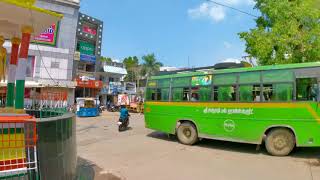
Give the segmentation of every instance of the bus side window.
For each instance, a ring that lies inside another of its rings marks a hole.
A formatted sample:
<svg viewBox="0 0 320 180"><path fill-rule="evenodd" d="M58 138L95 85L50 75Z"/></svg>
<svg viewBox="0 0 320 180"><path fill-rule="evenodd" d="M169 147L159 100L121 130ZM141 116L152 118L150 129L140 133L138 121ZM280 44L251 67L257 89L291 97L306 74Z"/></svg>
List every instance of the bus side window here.
<svg viewBox="0 0 320 180"><path fill-rule="evenodd" d="M169 88L161 88L160 95L158 95L158 98L160 96L160 99L157 100L165 101L169 101Z"/></svg>
<svg viewBox="0 0 320 180"><path fill-rule="evenodd" d="M147 100L154 101L156 100L156 91L157 90L153 89L148 88L147 90L146 97Z"/></svg>
<svg viewBox="0 0 320 180"><path fill-rule="evenodd" d="M260 85L241 85L239 88L240 102L253 102L251 101L259 102L261 98L260 97Z"/></svg>
<svg viewBox="0 0 320 180"><path fill-rule="evenodd" d="M296 80L297 87L296 88L296 96L298 101L318 101L319 88L317 83L317 79L315 78L300 78Z"/></svg>
<svg viewBox="0 0 320 180"><path fill-rule="evenodd" d="M190 100L189 93L189 88L172 88L172 101L188 101Z"/></svg>
<svg viewBox="0 0 320 180"><path fill-rule="evenodd" d="M191 93L191 101L200 101L204 102L212 100L211 99L211 92L210 94L211 88L207 86L199 86L197 87L193 87Z"/></svg>
<svg viewBox="0 0 320 180"><path fill-rule="evenodd" d="M263 97L262 101L291 101L293 96L293 84L289 83L277 83L275 84L264 84L263 87Z"/></svg>
<svg viewBox="0 0 320 180"><path fill-rule="evenodd" d="M236 86L221 86L219 87L218 88L218 101L224 102L227 101L236 101L236 93L237 89Z"/></svg>

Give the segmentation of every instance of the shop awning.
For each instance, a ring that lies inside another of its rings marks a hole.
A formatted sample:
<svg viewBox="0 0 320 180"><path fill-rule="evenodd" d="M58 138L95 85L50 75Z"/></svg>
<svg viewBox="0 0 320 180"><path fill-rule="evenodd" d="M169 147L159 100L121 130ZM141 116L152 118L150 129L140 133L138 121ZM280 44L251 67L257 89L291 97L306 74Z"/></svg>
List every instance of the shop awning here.
<svg viewBox="0 0 320 180"><path fill-rule="evenodd" d="M0 13L1 11L0 20L0 35L4 36L7 40L13 37L21 37L21 30L23 26L29 26L33 27L35 36L41 33L49 27L54 23L59 21L63 16L63 15L44 9L34 6L35 0L0 0Z"/></svg>

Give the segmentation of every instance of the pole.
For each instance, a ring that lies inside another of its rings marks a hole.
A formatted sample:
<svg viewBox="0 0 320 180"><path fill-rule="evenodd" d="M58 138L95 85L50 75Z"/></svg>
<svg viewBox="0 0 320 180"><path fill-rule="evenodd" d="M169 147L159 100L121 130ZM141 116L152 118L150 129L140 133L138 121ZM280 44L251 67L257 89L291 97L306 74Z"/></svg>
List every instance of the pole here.
<svg viewBox="0 0 320 180"><path fill-rule="evenodd" d="M33 32L33 28L30 26L24 26L22 29L22 40L19 55L19 59L16 74L16 97L15 108L17 111L17 113L24 113L24 109L23 111L24 105L24 97L25 87L26 67L27 63L29 46L30 42L31 33Z"/></svg>
<svg viewBox="0 0 320 180"><path fill-rule="evenodd" d="M8 70L8 76L7 89L6 106L9 108L13 108L14 106L14 96L15 81L16 69L18 58L19 46L21 41L19 38L15 37L11 39L12 46L11 49L11 53L10 62Z"/></svg>

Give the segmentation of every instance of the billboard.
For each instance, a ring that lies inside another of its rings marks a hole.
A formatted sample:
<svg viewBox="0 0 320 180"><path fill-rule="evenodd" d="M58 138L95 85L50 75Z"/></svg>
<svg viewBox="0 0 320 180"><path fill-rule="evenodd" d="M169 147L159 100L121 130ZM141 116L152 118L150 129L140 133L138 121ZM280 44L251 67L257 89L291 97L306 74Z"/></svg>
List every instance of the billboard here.
<svg viewBox="0 0 320 180"><path fill-rule="evenodd" d="M59 23L55 24L53 24L47 29L42 33L34 38L33 42L37 43L38 44L43 44L47 45L54 46L56 45L57 33L58 33Z"/></svg>
<svg viewBox="0 0 320 180"><path fill-rule="evenodd" d="M122 82L109 82L109 93L112 94L116 94L121 93L123 89L121 83Z"/></svg>
<svg viewBox="0 0 320 180"><path fill-rule="evenodd" d="M135 94L136 92L136 83L132 82L125 82L125 92L129 93L130 94Z"/></svg>
<svg viewBox="0 0 320 180"><path fill-rule="evenodd" d="M83 25L82 30L82 31L91 35L95 35L94 36L97 34L97 30L88 26L89 25Z"/></svg>
<svg viewBox="0 0 320 180"><path fill-rule="evenodd" d="M79 41L78 44L79 50L81 54L92 55L94 55L95 50L95 46L92 44L87 42L81 41Z"/></svg>
<svg viewBox="0 0 320 180"><path fill-rule="evenodd" d="M82 61L90 63L95 63L96 59L96 56L92 55L80 54L80 61Z"/></svg>

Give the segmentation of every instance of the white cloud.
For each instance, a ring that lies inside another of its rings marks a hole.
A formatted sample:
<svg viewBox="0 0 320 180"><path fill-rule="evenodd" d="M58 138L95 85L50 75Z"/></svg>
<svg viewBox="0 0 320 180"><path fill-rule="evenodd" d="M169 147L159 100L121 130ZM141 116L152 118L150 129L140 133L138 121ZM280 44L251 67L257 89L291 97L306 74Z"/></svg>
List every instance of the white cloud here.
<svg viewBox="0 0 320 180"><path fill-rule="evenodd" d="M199 5L199 6L188 10L188 14L191 18L196 19L204 18L208 18L214 21L215 22L219 22L225 19L227 9L224 7L213 3L207 2L205 2ZM245 5L250 5L250 6L254 5L254 0L220 0L216 2L235 7Z"/></svg>
<svg viewBox="0 0 320 180"><path fill-rule="evenodd" d="M226 41L224 41L223 44L226 49L230 49L232 46L232 44Z"/></svg>
<svg viewBox="0 0 320 180"><path fill-rule="evenodd" d="M188 15L192 18L196 19L201 18L209 18L215 22L218 22L224 19L225 17L225 11L223 7L215 5L210 4L206 2L204 2L198 7L191 9L188 10Z"/></svg>

